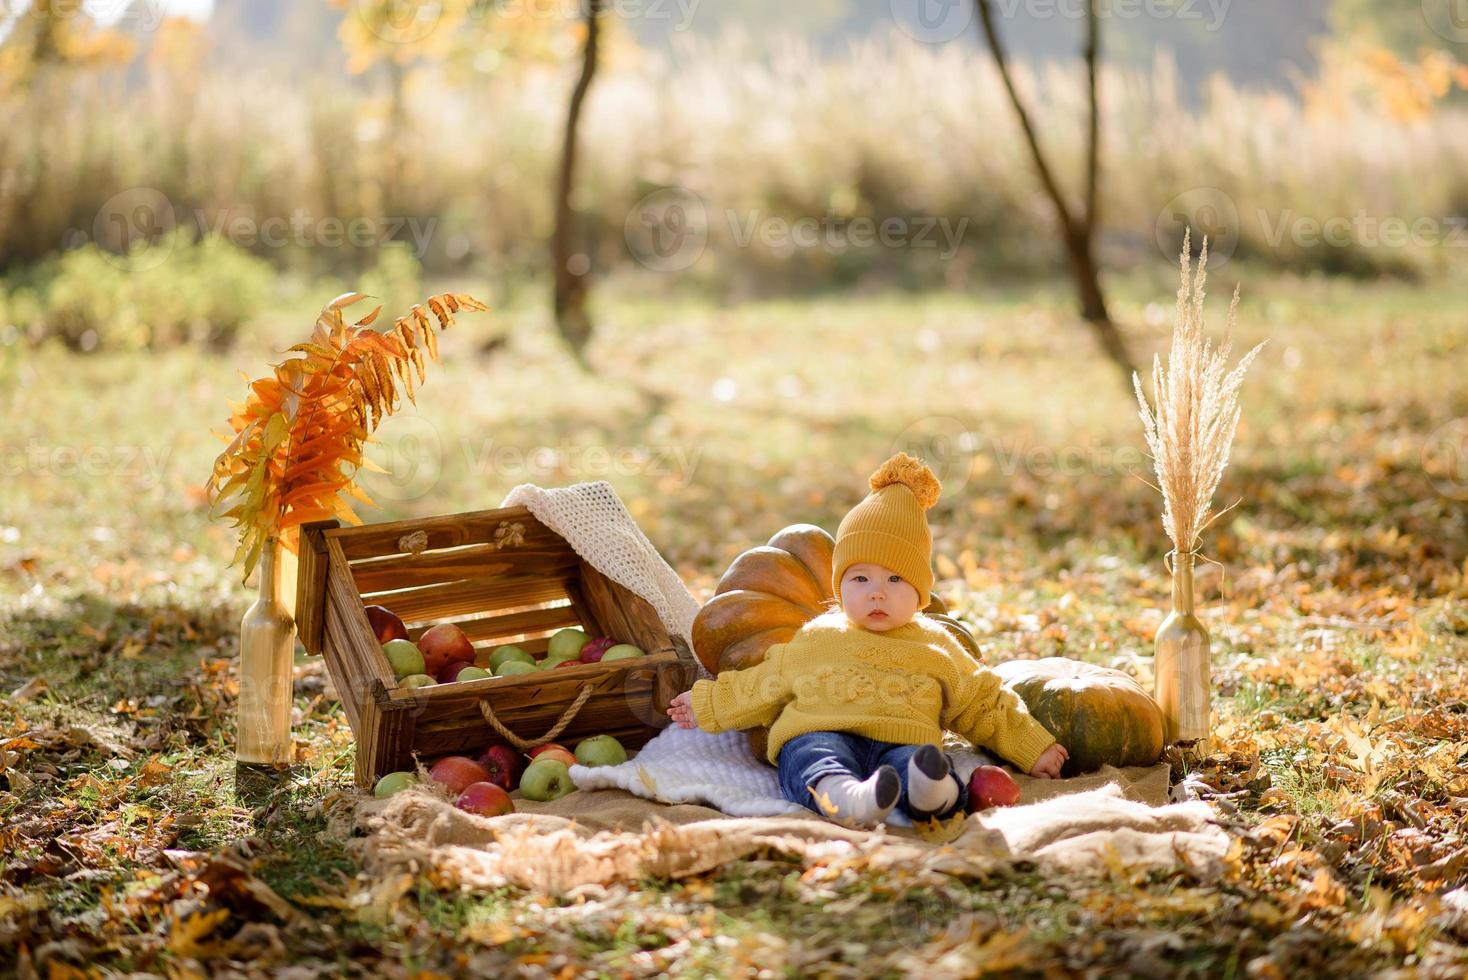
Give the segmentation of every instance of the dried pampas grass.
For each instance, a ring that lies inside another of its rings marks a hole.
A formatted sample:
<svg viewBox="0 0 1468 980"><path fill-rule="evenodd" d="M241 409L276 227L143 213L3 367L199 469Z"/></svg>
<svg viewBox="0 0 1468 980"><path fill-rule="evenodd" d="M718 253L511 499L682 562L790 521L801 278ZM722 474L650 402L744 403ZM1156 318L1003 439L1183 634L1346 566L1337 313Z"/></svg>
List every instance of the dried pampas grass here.
<svg viewBox="0 0 1468 980"><path fill-rule="evenodd" d="M1202 530L1220 514L1210 514L1212 498L1225 470L1240 413L1237 397L1245 372L1264 341L1243 356L1233 371L1224 372L1231 347L1239 294L1237 286L1229 309L1225 343L1215 351L1203 336L1203 308L1207 242L1206 236L1194 278L1189 282L1190 232L1185 230L1175 323L1166 371L1154 354L1153 381L1156 408L1150 409L1135 371L1133 380L1147 443L1154 463L1164 504L1163 525L1178 554L1195 553Z"/></svg>

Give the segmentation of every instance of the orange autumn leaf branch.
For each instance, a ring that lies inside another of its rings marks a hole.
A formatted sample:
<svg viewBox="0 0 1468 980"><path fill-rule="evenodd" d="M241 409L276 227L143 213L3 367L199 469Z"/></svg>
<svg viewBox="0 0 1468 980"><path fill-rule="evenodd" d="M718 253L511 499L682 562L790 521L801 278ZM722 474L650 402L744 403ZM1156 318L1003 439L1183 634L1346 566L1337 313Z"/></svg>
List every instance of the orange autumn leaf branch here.
<svg viewBox="0 0 1468 980"><path fill-rule="evenodd" d="M415 405L413 372L420 384L425 377L423 352L440 364L434 323L447 330L459 310L484 311L488 307L467 294L446 293L430 297L380 332L371 328L381 306L349 326L342 311L366 297L348 292L323 307L310 340L287 349L291 356L274 365L272 376L250 381L245 403L230 402L233 436L217 433L229 445L215 460L205 487L212 519L233 519L242 536L230 566L244 560L243 579L248 579L271 536L295 552L299 524L338 517L355 526L363 523L347 502L348 497L377 506L354 482L358 469L382 470L363 457L362 448L383 417L399 408L399 381Z"/></svg>

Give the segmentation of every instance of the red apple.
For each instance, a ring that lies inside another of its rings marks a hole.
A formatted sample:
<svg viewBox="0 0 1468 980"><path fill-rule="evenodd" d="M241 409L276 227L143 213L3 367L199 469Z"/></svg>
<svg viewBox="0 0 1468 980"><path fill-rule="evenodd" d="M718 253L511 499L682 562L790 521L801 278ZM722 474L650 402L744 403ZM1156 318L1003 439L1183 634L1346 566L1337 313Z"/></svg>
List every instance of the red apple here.
<svg viewBox="0 0 1468 980"><path fill-rule="evenodd" d="M476 665L470 663L454 661L445 664L439 672L435 675L440 683L453 683L457 681L460 673L465 670Z"/></svg>
<svg viewBox="0 0 1468 980"><path fill-rule="evenodd" d="M408 632L402 620L388 609L380 605L367 605L365 609L368 620L380 644L384 644L393 639L408 639Z"/></svg>
<svg viewBox="0 0 1468 980"><path fill-rule="evenodd" d="M594 663L599 662L602 656L607 650L616 645L617 641L610 637L598 636L583 646L579 656L580 660L585 663Z"/></svg>
<svg viewBox="0 0 1468 980"><path fill-rule="evenodd" d="M533 762L543 756L556 759L564 763L568 766L577 764L577 760L572 752L564 746L557 743L547 743L531 750L528 755L529 759Z"/></svg>
<svg viewBox="0 0 1468 980"><path fill-rule="evenodd" d="M418 638L417 645L424 656L430 674L435 674L447 664L456 662L471 663L475 660L475 650L467 636L460 627L454 624L439 624L428 629Z"/></svg>
<svg viewBox="0 0 1468 980"><path fill-rule="evenodd" d="M969 811L976 811L995 806L1007 806L1017 804L1021 795L1019 786L1007 771L1001 767L985 765L977 767L970 776L969 785L970 800Z"/></svg>
<svg viewBox="0 0 1468 980"><path fill-rule="evenodd" d="M493 745L474 760L489 773L488 781L510 792L517 786L524 764L522 755L508 745Z"/></svg>
<svg viewBox="0 0 1468 980"><path fill-rule="evenodd" d="M496 816L514 812L514 804L508 792L500 786L491 782L475 782L467 786L459 795L455 804L458 809L483 816Z"/></svg>
<svg viewBox="0 0 1468 980"><path fill-rule="evenodd" d="M489 781L489 773L478 763L468 757L460 756L449 756L437 761L430 770L431 778L445 785L455 794L460 793L472 783Z"/></svg>
<svg viewBox="0 0 1468 980"><path fill-rule="evenodd" d="M570 666L584 666L586 662L576 659L570 659L557 662L552 669L557 669Z"/></svg>

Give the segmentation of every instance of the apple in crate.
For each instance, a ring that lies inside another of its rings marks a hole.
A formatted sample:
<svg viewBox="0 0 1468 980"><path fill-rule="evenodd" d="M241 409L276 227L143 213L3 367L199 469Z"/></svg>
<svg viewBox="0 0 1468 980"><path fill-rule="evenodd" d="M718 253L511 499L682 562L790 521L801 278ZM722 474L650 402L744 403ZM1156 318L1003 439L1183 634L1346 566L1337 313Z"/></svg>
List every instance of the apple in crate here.
<svg viewBox="0 0 1468 980"><path fill-rule="evenodd" d="M533 664L527 664L521 661L512 659L504 662L496 669L493 676L499 677L512 676L535 673L539 668Z"/></svg>
<svg viewBox="0 0 1468 980"><path fill-rule="evenodd" d="M426 673L426 665L423 655L416 645L406 639L393 639L382 645L382 649L396 677L401 680L411 675Z"/></svg>
<svg viewBox="0 0 1468 980"><path fill-rule="evenodd" d="M577 658L585 645L591 641L591 637L579 628L569 627L558 631L550 638L547 651L547 659L564 659Z"/></svg>
<svg viewBox="0 0 1468 980"><path fill-rule="evenodd" d="M417 784L417 774L404 771L386 773L376 783L374 789L374 796L382 800Z"/></svg>
<svg viewBox="0 0 1468 980"><path fill-rule="evenodd" d="M581 765L590 766L618 765L628 760L627 752L618 740L612 736L603 734L589 737L579 742L575 750L575 758Z"/></svg>
<svg viewBox="0 0 1468 980"><path fill-rule="evenodd" d="M514 812L514 804L508 792L500 786L491 782L477 782L469 785L458 796L455 804L458 809L483 816L496 816Z"/></svg>
<svg viewBox="0 0 1468 980"><path fill-rule="evenodd" d="M547 743L533 749L528 753L528 757L532 763L538 760L543 756L556 759L568 766L576 763L576 757L569 749L558 743Z"/></svg>
<svg viewBox="0 0 1468 980"><path fill-rule="evenodd" d="M448 623L433 626L420 635L417 641L417 645L424 656L429 673L435 674L449 663L456 662L472 663L475 659L475 650L466 634L458 625Z"/></svg>
<svg viewBox="0 0 1468 980"><path fill-rule="evenodd" d="M581 649L579 659L586 663L592 663L599 662L605 652L616 645L616 641L612 637L601 636L594 638Z"/></svg>
<svg viewBox="0 0 1468 980"><path fill-rule="evenodd" d="M576 789L567 764L559 759L544 756L531 762L521 777L519 788L525 798L537 801L549 801L565 796Z"/></svg>
<svg viewBox="0 0 1468 980"><path fill-rule="evenodd" d="M396 639L408 640L408 632L402 620L383 605L366 605L365 609L369 623L379 643L383 644Z"/></svg>
<svg viewBox="0 0 1468 980"><path fill-rule="evenodd" d="M435 678L426 674L412 674L402 679L401 686L408 689L422 688L437 685Z"/></svg>
<svg viewBox="0 0 1468 980"><path fill-rule="evenodd" d="M617 644L606 651L599 660L603 663L646 656L644 651L635 645L629 644Z"/></svg>
<svg viewBox="0 0 1468 980"><path fill-rule="evenodd" d="M464 680L473 679L477 676L485 676L487 672L473 664L460 662L451 662L445 666L438 676L441 683L453 683L458 681L463 673L468 670L480 671L480 674L472 674Z"/></svg>
<svg viewBox="0 0 1468 980"><path fill-rule="evenodd" d="M483 651L479 652L474 659L476 664L497 673L500 666L509 661L514 660L535 666L535 658L526 651L519 647L511 644L507 644L496 647L486 655Z"/></svg>
<svg viewBox="0 0 1468 980"><path fill-rule="evenodd" d="M489 774L479 763L465 756L447 756L434 764L430 771L431 778L447 787L455 794L461 793L472 783L489 781Z"/></svg>
<svg viewBox="0 0 1468 980"><path fill-rule="evenodd" d="M474 760L489 773L489 781L508 791L512 791L518 784L524 765L523 756L508 745L492 745Z"/></svg>
<svg viewBox="0 0 1468 980"><path fill-rule="evenodd" d="M1007 806L1017 804L1020 798L1020 789L1017 783L1004 768L996 766L984 765L976 768L970 776L969 785L970 800L969 811L976 811L996 806Z"/></svg>

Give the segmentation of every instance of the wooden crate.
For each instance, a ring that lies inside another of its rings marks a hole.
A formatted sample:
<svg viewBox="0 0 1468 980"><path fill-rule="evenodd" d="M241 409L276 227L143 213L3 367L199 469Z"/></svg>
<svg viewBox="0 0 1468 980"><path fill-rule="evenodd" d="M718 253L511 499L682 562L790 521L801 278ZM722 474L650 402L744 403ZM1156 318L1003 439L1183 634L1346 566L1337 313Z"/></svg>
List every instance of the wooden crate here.
<svg viewBox="0 0 1468 980"><path fill-rule="evenodd" d="M323 654L357 740L356 783L366 789L385 773L413 768L416 757L426 762L447 754L475 754L492 744L509 742L488 722L487 711L521 740L570 744L593 734L611 734L630 749L643 744L671 721L665 712L672 698L689 687L697 675L693 655L681 638L671 637L648 602L601 574L523 506L351 527L330 520L302 527L296 617L299 636L309 653ZM365 606L382 604L403 619L413 641L436 622L455 621L479 650L511 642L540 657L554 632L569 625L642 647L647 657L414 689L400 689L368 621ZM564 719L565 724L553 739L545 736Z"/></svg>

